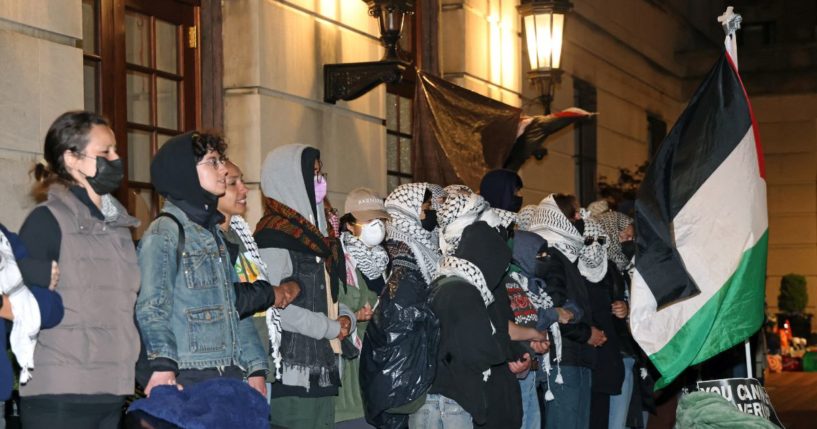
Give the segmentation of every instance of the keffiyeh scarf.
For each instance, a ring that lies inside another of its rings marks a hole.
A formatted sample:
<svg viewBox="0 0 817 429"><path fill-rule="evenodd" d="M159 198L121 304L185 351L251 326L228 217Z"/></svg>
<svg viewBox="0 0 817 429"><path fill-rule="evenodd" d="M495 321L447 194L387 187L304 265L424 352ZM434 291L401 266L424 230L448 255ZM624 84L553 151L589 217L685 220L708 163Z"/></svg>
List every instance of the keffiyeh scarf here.
<svg viewBox="0 0 817 429"><path fill-rule="evenodd" d="M274 364L274 375L276 380L280 380L282 376L282 358L280 350L282 334L282 330L280 310L273 307L266 309L265 317L268 329L270 345L270 355ZM238 235L247 251L249 257L260 271L260 278L267 281L269 279L266 265L261 258L258 249L257 244L253 237L249 226L243 217L237 215L232 217L230 224L231 229Z"/></svg>
<svg viewBox="0 0 817 429"><path fill-rule="evenodd" d="M626 268L630 261L623 253L621 249L621 244L618 235L632 223L632 219L624 214L616 211L607 211L599 215L591 217L591 219L597 221L602 227L608 236L608 249L607 247L608 258L614 262L618 268L623 272Z"/></svg>
<svg viewBox="0 0 817 429"><path fill-rule="evenodd" d="M517 225L520 230L525 231L529 231L531 226L531 222L534 215L537 209L537 205L527 205L521 209L517 215Z"/></svg>
<svg viewBox="0 0 817 429"><path fill-rule="evenodd" d="M438 243L434 239L434 235L423 228L419 217L427 185L423 183L409 183L398 187L385 199L385 207L391 218L386 229L388 239L399 241L409 246L425 281L430 284L435 277L438 262L440 258Z"/></svg>
<svg viewBox="0 0 817 429"><path fill-rule="evenodd" d="M560 210L552 195L550 195L542 201L536 209L532 217L531 222L530 231L536 233L548 241L549 246L556 248L572 262L576 261L583 246L583 237L575 227Z"/></svg>
<svg viewBox="0 0 817 429"><path fill-rule="evenodd" d="M359 269L368 280L373 280L382 276L386 269L389 261L388 255L385 249L379 245L370 248L357 237L345 230L341 235L341 240L343 245L347 263L347 284L351 284L359 287L355 273L355 269Z"/></svg>
<svg viewBox="0 0 817 429"><path fill-rule="evenodd" d="M480 196L474 193L458 192L449 194L438 213L438 220L441 233L440 236L440 248L444 256L452 255L458 246L462 233L465 228L478 220L485 210L489 208L488 203Z"/></svg>
<svg viewBox="0 0 817 429"><path fill-rule="evenodd" d="M607 272L607 248L610 240L602 226L588 217L584 222L585 227L583 237L586 239L593 239L591 244L583 246L580 252L578 266L580 272L589 282L596 283L603 279ZM600 244L598 240L601 236L605 241L604 245Z"/></svg>
<svg viewBox="0 0 817 429"><path fill-rule="evenodd" d="M428 183L428 188L432 195L431 205L433 210L439 211L445 199L446 195L444 189L440 185Z"/></svg>
<svg viewBox="0 0 817 429"><path fill-rule="evenodd" d="M471 262L467 260L453 256L446 256L440 262L437 272L437 278L445 276L455 276L463 279L475 287L480 294L486 307L494 302L493 294L488 287L483 274L479 268Z"/></svg>

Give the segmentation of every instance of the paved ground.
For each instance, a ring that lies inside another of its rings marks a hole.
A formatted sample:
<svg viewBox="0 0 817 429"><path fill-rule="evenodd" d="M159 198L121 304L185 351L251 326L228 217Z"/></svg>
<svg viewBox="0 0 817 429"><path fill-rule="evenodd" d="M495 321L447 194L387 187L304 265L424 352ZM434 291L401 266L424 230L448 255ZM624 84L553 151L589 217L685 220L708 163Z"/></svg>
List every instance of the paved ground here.
<svg viewBox="0 0 817 429"><path fill-rule="evenodd" d="M806 429L817 428L817 372L785 372L777 374L770 374L766 380L766 389L770 396L776 412L787 429Z"/></svg>

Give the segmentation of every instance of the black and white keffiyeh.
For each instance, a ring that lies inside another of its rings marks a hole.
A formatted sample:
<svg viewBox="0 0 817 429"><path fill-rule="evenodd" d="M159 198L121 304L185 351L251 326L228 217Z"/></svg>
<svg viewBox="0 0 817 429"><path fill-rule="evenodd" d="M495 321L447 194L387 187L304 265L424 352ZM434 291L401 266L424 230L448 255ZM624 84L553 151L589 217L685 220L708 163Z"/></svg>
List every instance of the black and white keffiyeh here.
<svg viewBox="0 0 817 429"><path fill-rule="evenodd" d="M482 197L472 192L459 191L454 193L449 193L438 214L438 219L440 231L440 248L444 257L453 254L457 247L461 238L462 233L465 228L478 220L485 210L489 208L487 201Z"/></svg>
<svg viewBox="0 0 817 429"><path fill-rule="evenodd" d="M578 266L580 272L589 282L596 283L603 279L607 272L607 248L609 240L605 231L600 224L596 222L591 218L584 219L584 232L583 236L587 242L593 239L591 243L583 246L580 252ZM604 244L599 243L600 238L604 240Z"/></svg>
<svg viewBox="0 0 817 429"><path fill-rule="evenodd" d="M428 188L432 195L431 205L433 210L439 211L445 199L446 195L443 187L437 184L428 183Z"/></svg>
<svg viewBox="0 0 817 429"><path fill-rule="evenodd" d="M389 261L388 252L380 245L369 247L360 239L346 230L340 235L344 250L344 255L352 260L352 268L356 268L360 270L366 278L373 280L382 276L386 269ZM347 268L347 273L351 272L354 277L354 271Z"/></svg>
<svg viewBox="0 0 817 429"><path fill-rule="evenodd" d="M471 262L467 260L453 256L446 256L440 262L437 272L437 278L445 276L455 276L463 279L475 287L480 294L486 307L494 302L494 298L492 292L488 287L482 271L475 265Z"/></svg>
<svg viewBox="0 0 817 429"><path fill-rule="evenodd" d="M556 248L572 262L576 261L583 246L583 240L582 236L576 228L560 210L552 194L542 201L536 209L531 219L530 231L535 233L547 240L549 246Z"/></svg>
<svg viewBox="0 0 817 429"><path fill-rule="evenodd" d="M531 226L532 219L537 209L538 205L527 205L521 209L517 215L517 225L520 231L529 231Z"/></svg>
<svg viewBox="0 0 817 429"><path fill-rule="evenodd" d="M622 252L619 234L627 228L633 221L631 217L619 212L610 210L601 214L592 216L591 219L597 221L605 231L609 238L609 245L607 249L609 259L615 263L619 270L624 271L628 265L630 261Z"/></svg>
<svg viewBox="0 0 817 429"><path fill-rule="evenodd" d="M267 309L265 316L269 334L270 346L270 355L274 364L274 375L276 380L280 380L282 376L282 358L280 350L282 334L282 330L280 310L273 307ZM258 268L260 272L260 278L267 281L269 279L267 267L261 258L259 253L257 244L253 237L251 229L243 217L236 215L231 218L230 226L236 233L239 237L247 250L249 257Z"/></svg>
<svg viewBox="0 0 817 429"><path fill-rule="evenodd" d="M387 225L386 231L388 239L400 241L409 246L425 281L430 284L434 278L440 257L438 244L435 239L435 234L425 230L422 226L420 219L420 215L427 185L426 183L409 183L398 187L385 199L385 207L391 218Z"/></svg>

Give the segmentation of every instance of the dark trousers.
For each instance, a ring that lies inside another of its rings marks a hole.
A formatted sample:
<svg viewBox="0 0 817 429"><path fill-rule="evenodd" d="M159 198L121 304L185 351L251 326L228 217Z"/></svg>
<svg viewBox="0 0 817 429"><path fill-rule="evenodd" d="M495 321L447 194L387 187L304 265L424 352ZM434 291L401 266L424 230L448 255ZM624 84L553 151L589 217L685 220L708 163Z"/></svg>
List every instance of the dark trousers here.
<svg viewBox="0 0 817 429"><path fill-rule="evenodd" d="M59 427L77 429L118 429L122 413L124 398L111 396L101 398L82 395L41 395L21 398L21 418L22 426L27 429L50 429Z"/></svg>

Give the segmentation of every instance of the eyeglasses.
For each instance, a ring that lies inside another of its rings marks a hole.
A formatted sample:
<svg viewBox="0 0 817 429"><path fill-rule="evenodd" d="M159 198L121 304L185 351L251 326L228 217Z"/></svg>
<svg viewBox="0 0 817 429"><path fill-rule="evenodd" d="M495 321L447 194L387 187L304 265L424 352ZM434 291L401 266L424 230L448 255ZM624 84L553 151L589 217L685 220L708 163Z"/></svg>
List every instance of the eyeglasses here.
<svg viewBox="0 0 817 429"><path fill-rule="evenodd" d="M594 242L598 242L601 245L605 245L607 241L607 237L603 236L591 237L593 236L589 236L584 238L584 244L585 246L589 246L593 244Z"/></svg>
<svg viewBox="0 0 817 429"><path fill-rule="evenodd" d="M218 158L210 158L200 161L202 162L197 163L197 165L208 165L217 170L220 166L224 166L228 160L226 157L222 157Z"/></svg>

